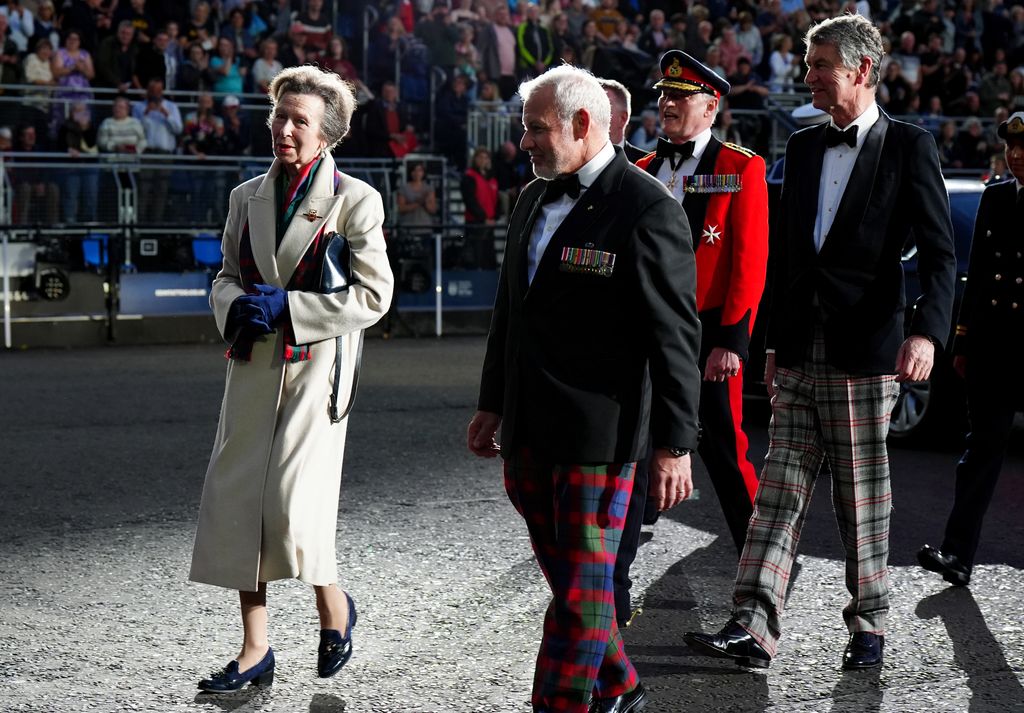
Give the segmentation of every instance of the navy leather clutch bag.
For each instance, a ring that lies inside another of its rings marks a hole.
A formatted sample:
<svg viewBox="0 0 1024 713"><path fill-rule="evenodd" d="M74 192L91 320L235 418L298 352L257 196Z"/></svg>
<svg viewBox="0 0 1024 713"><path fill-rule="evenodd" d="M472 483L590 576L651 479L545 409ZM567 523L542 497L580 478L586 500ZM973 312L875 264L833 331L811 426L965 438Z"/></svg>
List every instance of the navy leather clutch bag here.
<svg viewBox="0 0 1024 713"><path fill-rule="evenodd" d="M352 282L351 249L346 237L336 232L332 232L326 236L328 241L321 270L319 285L319 292L329 294L347 290Z"/></svg>

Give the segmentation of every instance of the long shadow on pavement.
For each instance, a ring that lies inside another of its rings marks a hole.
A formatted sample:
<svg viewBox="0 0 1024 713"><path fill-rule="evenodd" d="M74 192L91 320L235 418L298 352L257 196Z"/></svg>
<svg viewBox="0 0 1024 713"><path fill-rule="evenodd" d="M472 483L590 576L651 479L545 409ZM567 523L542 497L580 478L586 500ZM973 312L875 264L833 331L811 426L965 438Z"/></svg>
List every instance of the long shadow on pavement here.
<svg viewBox="0 0 1024 713"><path fill-rule="evenodd" d="M727 710L731 713L759 713L766 710L769 703L767 676L740 668L727 661L720 662L693 654L681 641L684 631L706 629L697 612L721 611L720 621L725 622L736 565L736 553L728 534L695 551L672 566L648 588L643 601L643 612L624 633L630 657L653 696L651 711L708 710Z"/></svg>
<svg viewBox="0 0 1024 713"><path fill-rule="evenodd" d="M923 599L916 606L915 614L922 619L941 618L952 641L955 665L967 674L967 685L971 691L969 713L995 713L999 711L1024 711L1024 688L1008 663L999 643L990 631L983 614L968 587L950 587Z"/></svg>

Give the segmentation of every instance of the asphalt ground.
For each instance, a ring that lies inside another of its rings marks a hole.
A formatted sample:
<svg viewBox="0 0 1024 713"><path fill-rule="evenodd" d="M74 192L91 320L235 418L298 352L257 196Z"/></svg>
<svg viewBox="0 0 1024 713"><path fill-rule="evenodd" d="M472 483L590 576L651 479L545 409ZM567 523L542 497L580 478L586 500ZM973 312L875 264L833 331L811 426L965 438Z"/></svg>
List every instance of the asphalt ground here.
<svg viewBox="0 0 1024 713"><path fill-rule="evenodd" d="M483 338L368 341L359 401L351 418L338 525L338 573L359 608L354 658L334 680L315 678L317 624L311 589L292 581L270 584L271 642L278 657L275 685L224 697L197 695L196 680L234 657L241 639L236 597L230 592L186 581L201 486L218 416L225 366L221 346L129 347L0 353L0 711L94 711L527 712L534 657L549 593L532 557L524 526L503 495L499 463L474 459L464 451L464 429L474 407ZM698 463L695 475L699 495L662 518L639 553L634 591L644 611L625 633L627 648L653 697L648 711L992 712L1024 711L1024 437L1017 432L985 530L971 588L952 588L914 566L914 553L923 542L937 543L949 505L958 443L945 443L933 450L891 449L895 503L891 562L893 608L882 670L844 674L838 666L846 637L840 614L845 598L840 550L826 482L819 486L805 531L778 657L767 672L748 672L727 662L693 655L680 641L683 631L718 629L726 619L736 560L713 491ZM766 445L765 426L751 423L751 456L759 465Z"/></svg>

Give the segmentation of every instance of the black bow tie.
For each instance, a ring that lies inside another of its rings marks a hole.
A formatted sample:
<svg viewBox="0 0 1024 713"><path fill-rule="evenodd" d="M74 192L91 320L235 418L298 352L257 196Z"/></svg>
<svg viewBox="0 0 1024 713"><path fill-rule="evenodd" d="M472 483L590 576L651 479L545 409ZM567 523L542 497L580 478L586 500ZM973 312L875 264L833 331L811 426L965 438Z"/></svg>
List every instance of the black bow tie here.
<svg viewBox="0 0 1024 713"><path fill-rule="evenodd" d="M844 143L853 149L856 145L857 135L857 125L852 125L845 130L840 130L833 126L829 125L826 129L825 139L827 147L832 148Z"/></svg>
<svg viewBox="0 0 1024 713"><path fill-rule="evenodd" d="M543 198L543 203L549 203L557 200L564 195L567 195L574 200L579 197L581 189L581 185L577 174L576 173L548 181Z"/></svg>
<svg viewBox="0 0 1024 713"><path fill-rule="evenodd" d="M677 157L681 160L692 158L695 142L691 141L680 144L673 143L662 138L658 142L656 152L656 157L664 159Z"/></svg>

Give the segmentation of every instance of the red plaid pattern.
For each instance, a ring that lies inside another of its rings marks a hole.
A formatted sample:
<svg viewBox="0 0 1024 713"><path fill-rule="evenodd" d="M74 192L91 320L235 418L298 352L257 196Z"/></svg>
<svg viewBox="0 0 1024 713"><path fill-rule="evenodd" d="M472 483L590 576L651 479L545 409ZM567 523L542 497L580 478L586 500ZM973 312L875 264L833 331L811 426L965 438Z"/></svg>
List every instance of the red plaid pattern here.
<svg viewBox="0 0 1024 713"><path fill-rule="evenodd" d="M769 447L739 565L734 594L734 617L773 657L776 653L786 592L797 546L817 474L826 457L831 471L833 504L845 552L846 586L852 597L842 612L849 631L883 634L889 605L887 566L891 496L886 439L890 414L899 390L892 375L853 377L826 364L824 343L819 331L811 350L810 359L797 369L778 369Z"/></svg>
<svg viewBox="0 0 1024 713"><path fill-rule="evenodd" d="M534 462L525 448L505 462L505 487L512 504L525 519L538 562L554 594L545 616L543 636L537 659L532 700L535 707L560 713L587 713L591 696L614 697L632 690L638 683L637 675L625 652L614 614L613 569L630 496L636 463L588 465L559 465Z"/></svg>

